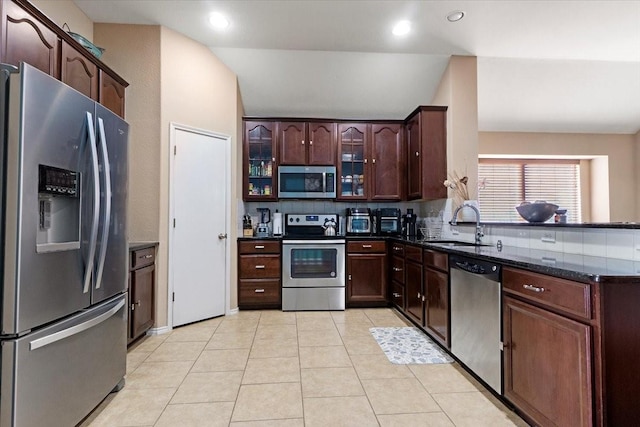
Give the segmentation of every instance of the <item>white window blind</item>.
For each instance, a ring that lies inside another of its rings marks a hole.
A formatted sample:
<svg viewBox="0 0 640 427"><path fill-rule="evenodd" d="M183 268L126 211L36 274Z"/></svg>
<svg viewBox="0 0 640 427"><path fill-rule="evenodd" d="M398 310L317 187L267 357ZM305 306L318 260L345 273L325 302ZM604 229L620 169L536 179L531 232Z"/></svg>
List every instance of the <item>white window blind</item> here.
<svg viewBox="0 0 640 427"><path fill-rule="evenodd" d="M563 209L567 209L567 221L572 222L581 222L580 177L579 163L571 161L527 160L480 159L478 174L479 181L478 201L483 220L501 222L524 221L514 208L523 201L533 202L537 200L542 200L559 205Z"/></svg>

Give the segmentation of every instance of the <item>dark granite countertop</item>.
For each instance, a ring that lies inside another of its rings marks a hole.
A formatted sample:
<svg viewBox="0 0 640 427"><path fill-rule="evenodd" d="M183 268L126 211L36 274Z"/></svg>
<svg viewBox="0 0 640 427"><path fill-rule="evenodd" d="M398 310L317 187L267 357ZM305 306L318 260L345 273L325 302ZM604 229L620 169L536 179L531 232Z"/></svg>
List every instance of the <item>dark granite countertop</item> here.
<svg viewBox="0 0 640 427"><path fill-rule="evenodd" d="M396 240L438 250L449 253L474 257L499 263L503 265L521 268L540 273L576 281L589 282L622 281L640 283L640 263L629 260L556 252L509 246L503 246L500 251L495 245L478 246L448 246L447 244L424 241L413 238L396 238Z"/></svg>
<svg viewBox="0 0 640 427"><path fill-rule="evenodd" d="M640 222L618 222L596 223L557 223L549 222L539 223L517 222L487 222L481 221L481 225L503 227L542 227L565 228L604 228L627 229L640 229ZM456 225L471 225L475 226L476 222L468 222L458 221Z"/></svg>
<svg viewBox="0 0 640 427"><path fill-rule="evenodd" d="M129 251L134 250L142 249L154 246L156 246L160 243L156 241L136 241L132 242L128 242Z"/></svg>
<svg viewBox="0 0 640 427"><path fill-rule="evenodd" d="M576 281L589 282L622 281L640 283L640 262L629 260L547 251L511 246L504 246L499 251L495 245L476 246L452 246L445 244L426 241L415 238L404 238L400 236L370 236L351 235L343 237L347 240L376 240L385 239L414 244L448 253L474 257L499 263L503 265L526 269L531 271ZM238 240L282 240L282 237L269 237L265 238L251 237L239 237Z"/></svg>

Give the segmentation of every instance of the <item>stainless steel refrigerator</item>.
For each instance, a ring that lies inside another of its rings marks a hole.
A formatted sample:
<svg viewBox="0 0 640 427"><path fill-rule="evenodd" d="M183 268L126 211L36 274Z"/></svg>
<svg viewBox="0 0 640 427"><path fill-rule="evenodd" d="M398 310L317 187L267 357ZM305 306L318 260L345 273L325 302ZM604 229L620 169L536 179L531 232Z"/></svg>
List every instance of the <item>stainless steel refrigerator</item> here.
<svg viewBox="0 0 640 427"><path fill-rule="evenodd" d="M3 65L0 82L0 129L2 133L1 164L2 193L0 215L1 238L0 349L0 426L72 426L78 423L113 390L123 387L126 366L127 290L127 227L126 214L128 166L127 161L128 124L105 108L57 80L26 64L18 68Z"/></svg>

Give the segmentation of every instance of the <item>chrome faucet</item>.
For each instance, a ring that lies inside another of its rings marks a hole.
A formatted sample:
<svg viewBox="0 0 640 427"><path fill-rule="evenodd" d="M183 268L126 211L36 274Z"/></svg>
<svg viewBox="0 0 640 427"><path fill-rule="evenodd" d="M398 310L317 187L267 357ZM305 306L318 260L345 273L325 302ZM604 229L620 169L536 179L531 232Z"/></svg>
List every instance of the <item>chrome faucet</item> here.
<svg viewBox="0 0 640 427"><path fill-rule="evenodd" d="M458 214L460 210L466 207L472 208L476 215L476 223L475 244L481 244L481 239L484 235L482 226L480 224L480 213L478 209L474 206L470 204L464 204L455 209L452 218L451 225L457 225L457 221L456 219Z"/></svg>

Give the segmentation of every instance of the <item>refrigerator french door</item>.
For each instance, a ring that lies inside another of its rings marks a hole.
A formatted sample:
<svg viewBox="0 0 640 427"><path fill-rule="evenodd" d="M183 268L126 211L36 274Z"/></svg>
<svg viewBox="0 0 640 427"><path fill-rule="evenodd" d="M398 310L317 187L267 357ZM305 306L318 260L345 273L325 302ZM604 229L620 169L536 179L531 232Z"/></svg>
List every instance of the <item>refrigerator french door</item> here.
<svg viewBox="0 0 640 427"><path fill-rule="evenodd" d="M74 425L87 415L111 390L122 385L126 363L127 229L126 225L128 124L85 96L25 63L18 68L3 65L0 92L0 128L2 132L2 184L1 235L2 264L1 313L0 426Z"/></svg>

